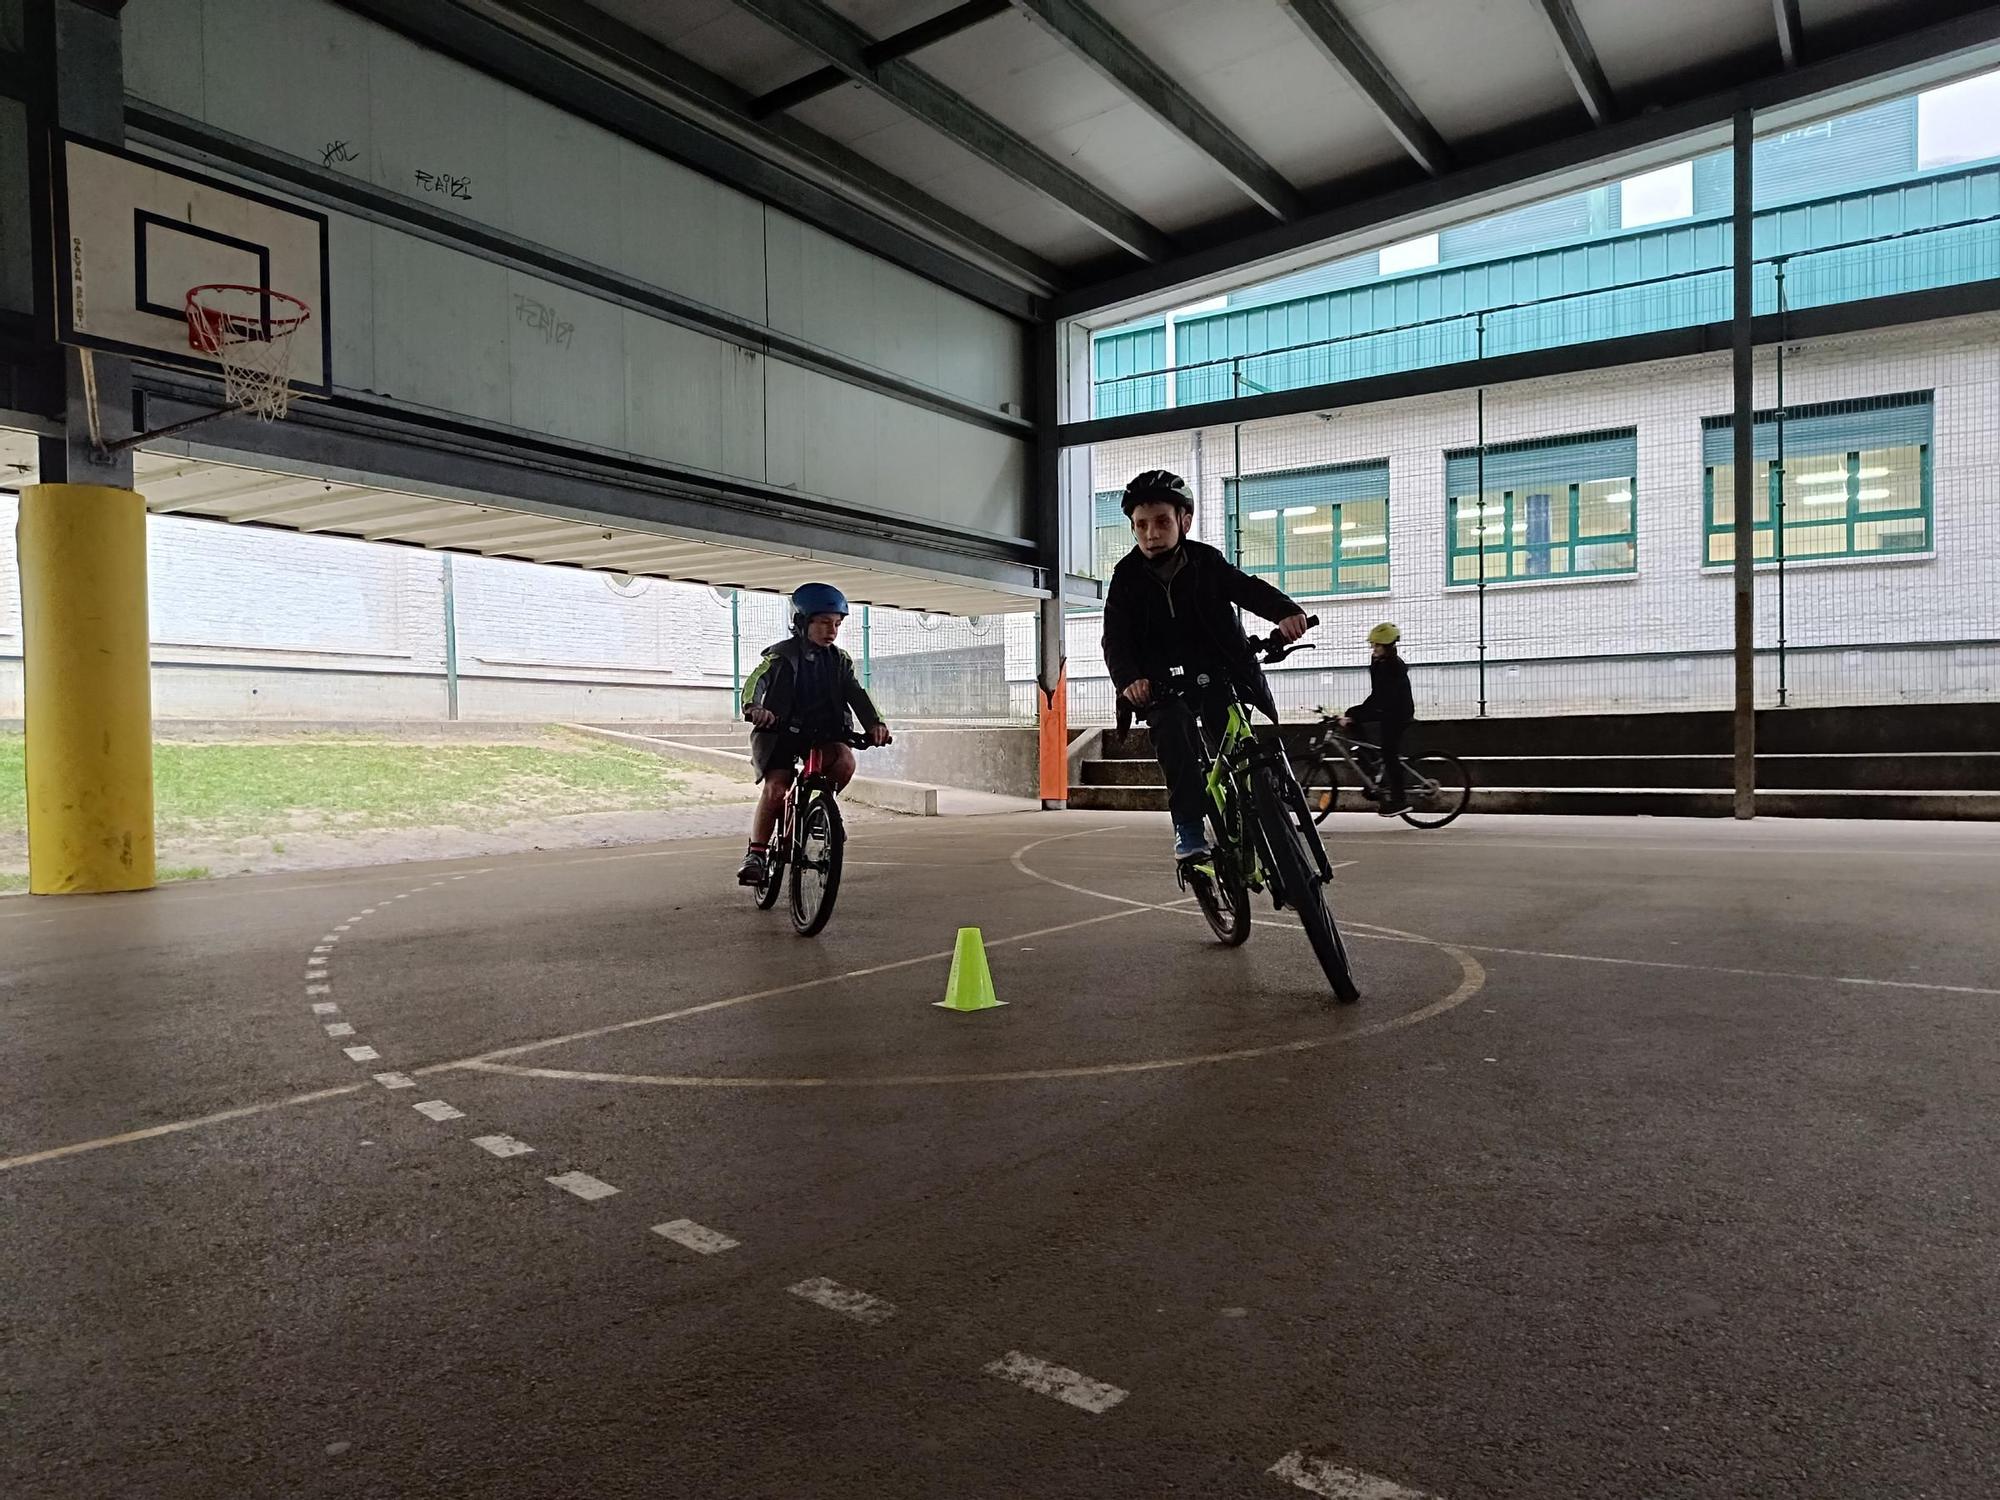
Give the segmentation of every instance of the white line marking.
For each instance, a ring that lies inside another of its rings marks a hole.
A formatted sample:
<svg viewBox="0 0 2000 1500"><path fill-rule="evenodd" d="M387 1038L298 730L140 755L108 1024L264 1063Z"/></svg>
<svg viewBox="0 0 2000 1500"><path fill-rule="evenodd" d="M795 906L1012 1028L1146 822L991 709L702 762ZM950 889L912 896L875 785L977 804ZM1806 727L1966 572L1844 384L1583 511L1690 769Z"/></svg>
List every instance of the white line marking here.
<svg viewBox="0 0 2000 1500"><path fill-rule="evenodd" d="M339 1009L337 1003L321 1001L313 1003L311 1009L314 1014L321 1015L332 1015L338 1013Z"/></svg>
<svg viewBox="0 0 2000 1500"><path fill-rule="evenodd" d="M312 951L314 955L325 955L331 953L331 948L330 944L323 943L314 947Z"/></svg>
<svg viewBox="0 0 2000 1500"><path fill-rule="evenodd" d="M308 1104L356 1092L366 1085L350 1084L226 1110L215 1113L1 1159L0 1172L120 1145L128 1144L285 1108Z"/></svg>
<svg viewBox="0 0 2000 1500"><path fill-rule="evenodd" d="M594 1201L617 1194L620 1190L611 1185L580 1171L571 1171L545 1178L548 1183L564 1190L586 1201Z"/></svg>
<svg viewBox="0 0 2000 1500"><path fill-rule="evenodd" d="M404 899L408 899L410 893L400 893L393 897L394 900L399 901Z"/></svg>
<svg viewBox="0 0 2000 1500"><path fill-rule="evenodd" d="M335 933L347 933L351 928L351 922L338 925L335 929Z"/></svg>
<svg viewBox="0 0 2000 1500"><path fill-rule="evenodd" d="M361 1062L378 1060L380 1055L378 1051L371 1046L351 1046L343 1049L345 1053L352 1061Z"/></svg>
<svg viewBox="0 0 2000 1500"><path fill-rule="evenodd" d="M308 981L324 981L327 977L327 971L323 964L305 969L304 978Z"/></svg>
<svg viewBox="0 0 2000 1500"><path fill-rule="evenodd" d="M331 984L324 983L307 984L306 992L308 996L331 994Z"/></svg>
<svg viewBox="0 0 2000 1500"><path fill-rule="evenodd" d="M984 1367L986 1372L1095 1414L1101 1414L1126 1399L1128 1392L1115 1386L1095 1380L1067 1367L1056 1365L1019 1351L1010 1351L1006 1356Z"/></svg>
<svg viewBox="0 0 2000 1500"><path fill-rule="evenodd" d="M738 1247L739 1241L687 1219L683 1218L652 1226L651 1232L701 1254L708 1255L720 1253Z"/></svg>
<svg viewBox="0 0 2000 1500"><path fill-rule="evenodd" d="M434 1121L441 1122L464 1118L464 1113L442 1100L432 1100L417 1103L412 1106L414 1110Z"/></svg>
<svg viewBox="0 0 2000 1500"><path fill-rule="evenodd" d="M896 1313L893 1303L823 1277L816 1277L798 1283L787 1289L794 1295L832 1311L871 1325L883 1324Z"/></svg>
<svg viewBox="0 0 2000 1500"><path fill-rule="evenodd" d="M350 1036L355 1033L355 1028L351 1023L341 1022L331 1022L324 1025L324 1030L329 1037L341 1037Z"/></svg>
<svg viewBox="0 0 2000 1500"><path fill-rule="evenodd" d="M378 908L374 907L364 909L359 915L363 917L370 915L375 914Z"/></svg>
<svg viewBox="0 0 2000 1500"><path fill-rule="evenodd" d="M416 1087L415 1080L405 1074L397 1072L390 1072L373 1075L374 1081L386 1089L396 1090Z"/></svg>
<svg viewBox="0 0 2000 1500"><path fill-rule="evenodd" d="M497 1157L504 1158L525 1154L532 1154L534 1148L508 1135L501 1134L474 1138L472 1143Z"/></svg>
<svg viewBox="0 0 2000 1500"><path fill-rule="evenodd" d="M1267 1472L1300 1488L1332 1500L1437 1500L1432 1496L1380 1477L1339 1467L1325 1460L1309 1459L1300 1451L1288 1454Z"/></svg>

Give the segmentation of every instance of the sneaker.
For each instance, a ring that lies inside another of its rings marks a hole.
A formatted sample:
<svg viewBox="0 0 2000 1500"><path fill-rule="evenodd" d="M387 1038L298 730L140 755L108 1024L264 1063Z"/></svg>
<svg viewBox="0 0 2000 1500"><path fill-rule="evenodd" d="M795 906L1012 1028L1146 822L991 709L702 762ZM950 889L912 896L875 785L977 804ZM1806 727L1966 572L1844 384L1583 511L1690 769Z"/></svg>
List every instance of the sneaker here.
<svg viewBox="0 0 2000 1500"><path fill-rule="evenodd" d="M768 876L767 854L763 851L754 849L748 852L737 873L737 880L740 885L753 887L761 885Z"/></svg>
<svg viewBox="0 0 2000 1500"><path fill-rule="evenodd" d="M1394 802L1384 801L1377 809L1377 815L1383 817L1396 817L1409 810L1411 805L1406 799Z"/></svg>
<svg viewBox="0 0 2000 1500"><path fill-rule="evenodd" d="M1210 852L1203 825L1199 823L1183 824L1176 822L1175 827L1176 842L1175 849L1175 860L1180 862L1201 858Z"/></svg>

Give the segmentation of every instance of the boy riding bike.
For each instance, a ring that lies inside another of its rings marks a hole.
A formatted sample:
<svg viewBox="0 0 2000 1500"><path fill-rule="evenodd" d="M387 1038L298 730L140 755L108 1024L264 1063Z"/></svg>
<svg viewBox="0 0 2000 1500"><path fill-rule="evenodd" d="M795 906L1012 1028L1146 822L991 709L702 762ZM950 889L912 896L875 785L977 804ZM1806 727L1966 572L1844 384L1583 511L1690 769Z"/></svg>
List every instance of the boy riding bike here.
<svg viewBox="0 0 2000 1500"><path fill-rule="evenodd" d="M1377 814L1386 817L1398 816L1409 808L1404 782L1403 741L1414 719L1414 704L1407 666L1399 655L1400 630L1394 623L1384 622L1372 628L1367 637L1371 650L1369 696L1360 704L1350 708L1337 721L1341 727L1356 729L1369 735L1381 752L1383 793Z"/></svg>
<svg viewBox="0 0 2000 1500"><path fill-rule="evenodd" d="M844 789L856 771L854 756L844 740L852 725L851 713L859 715L870 743L879 746L892 742L890 731L856 676L852 659L834 643L850 611L845 595L829 584L807 583L792 593L792 635L766 649L744 686L743 717L755 726L751 739L751 760L762 791L754 812L748 851L738 873L738 883L754 887L766 879L770 839L802 754L819 748L837 788Z"/></svg>
<svg viewBox="0 0 2000 1500"><path fill-rule="evenodd" d="M1199 732L1216 745L1228 709L1227 694L1215 685L1200 694L1191 684L1201 673L1232 684L1243 700L1276 718L1275 706L1254 651L1232 607L1240 607L1276 624L1284 642L1296 641L1310 627L1306 613L1275 587L1232 566L1218 550L1189 538L1195 500L1185 481L1167 470L1150 470L1137 475L1125 489L1121 506L1132 524L1136 546L1115 568L1106 597L1103 621L1103 655L1117 692L1148 718L1157 757L1167 779L1177 861L1197 860L1209 852L1204 820L1207 796L1200 769ZM1163 686L1177 669L1188 674L1190 696L1156 699L1155 682Z"/></svg>

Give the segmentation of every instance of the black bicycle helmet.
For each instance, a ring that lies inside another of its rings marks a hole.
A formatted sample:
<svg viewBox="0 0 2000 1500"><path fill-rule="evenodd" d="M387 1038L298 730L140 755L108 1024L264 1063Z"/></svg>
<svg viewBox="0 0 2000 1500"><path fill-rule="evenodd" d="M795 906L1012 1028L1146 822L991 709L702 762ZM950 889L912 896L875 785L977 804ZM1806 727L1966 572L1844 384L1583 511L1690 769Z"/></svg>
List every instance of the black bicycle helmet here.
<svg viewBox="0 0 2000 1500"><path fill-rule="evenodd" d="M1125 488L1121 502L1123 513L1129 519L1136 506L1143 503L1167 502L1191 513L1195 507L1195 498L1185 480L1171 471L1156 469L1142 472L1133 478Z"/></svg>

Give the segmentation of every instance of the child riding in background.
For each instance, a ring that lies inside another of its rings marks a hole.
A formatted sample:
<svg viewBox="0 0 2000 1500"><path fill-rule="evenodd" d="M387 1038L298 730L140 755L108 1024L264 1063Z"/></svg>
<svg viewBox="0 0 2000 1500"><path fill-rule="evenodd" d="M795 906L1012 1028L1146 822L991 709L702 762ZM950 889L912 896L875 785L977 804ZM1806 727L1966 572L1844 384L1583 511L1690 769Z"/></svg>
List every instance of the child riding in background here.
<svg viewBox="0 0 2000 1500"><path fill-rule="evenodd" d="M769 841L800 759L807 751L819 747L837 788L845 788L856 772L854 756L844 739L852 730L852 714L858 714L872 746L888 745L893 737L856 675L852 659L834 643L850 611L845 595L829 584L808 582L791 594L792 636L767 648L744 686L743 717L753 725L750 760L763 789L754 811L748 851L737 875L741 885L758 885L766 878Z"/></svg>
<svg viewBox="0 0 2000 1500"><path fill-rule="evenodd" d="M1371 648L1369 697L1348 710L1338 721L1343 728L1357 728L1382 750L1382 799L1376 811L1383 816L1396 816L1408 808L1402 759L1403 738L1414 719L1414 701L1407 667L1399 653L1400 630L1394 623L1384 622L1372 628L1367 637Z"/></svg>
<svg viewBox="0 0 2000 1500"><path fill-rule="evenodd" d="M1200 773L1200 744L1194 736L1206 730L1211 747L1218 743L1228 710L1227 685L1233 685L1243 701L1277 717L1256 653L1233 609L1238 606L1275 623L1284 641L1295 641L1309 629L1307 614L1275 587L1232 566L1219 551L1189 537L1196 502L1184 479L1166 470L1150 470L1137 475L1124 490L1122 509L1132 524L1136 545L1114 569L1104 605L1102 653L1117 692L1148 719L1156 754L1168 783L1177 861L1201 858L1209 849L1203 821L1208 798ZM1160 691L1177 669L1187 674L1185 696L1161 697ZM1194 678L1205 674L1213 680L1205 692L1196 687Z"/></svg>

